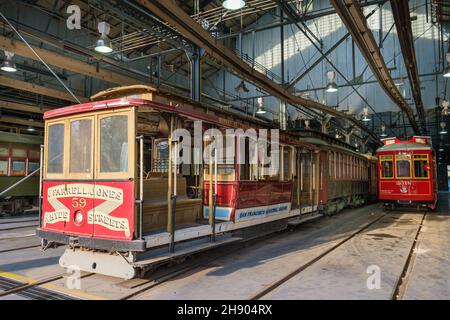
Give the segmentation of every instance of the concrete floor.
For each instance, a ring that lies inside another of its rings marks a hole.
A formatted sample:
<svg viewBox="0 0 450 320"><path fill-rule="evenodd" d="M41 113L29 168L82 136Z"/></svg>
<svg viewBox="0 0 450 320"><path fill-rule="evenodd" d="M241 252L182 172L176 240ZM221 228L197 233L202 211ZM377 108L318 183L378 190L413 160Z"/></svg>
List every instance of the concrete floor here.
<svg viewBox="0 0 450 320"><path fill-rule="evenodd" d="M345 211L335 216L320 218L300 225L293 231L280 233L263 240L257 240L247 247L163 284L135 297L137 299L249 299L290 272L326 251L362 227L384 214L377 204ZM407 211L388 214L362 232L266 295L262 299L390 299L400 276L422 218L422 213ZM428 215L424 222L408 275L408 283L402 299L450 299L450 232L449 193L441 193L437 211ZM10 249L39 244L39 240L33 234L33 227L5 230L0 227L0 275L31 279L40 279L65 272L57 264L64 247L43 252L36 248L1 252ZM80 290L68 290L66 278L53 282L47 287L85 299L116 299L136 291L126 280L99 275L82 278ZM31 222L14 221L15 226L25 226ZM2 298L13 299L22 299L13 295ZM379 273L379 278L373 274L374 270Z"/></svg>
<svg viewBox="0 0 450 320"><path fill-rule="evenodd" d="M436 214L431 214L427 216L420 234L418 238L418 244L417 249L413 258L414 261L411 269L411 273L408 279L408 285L403 299L450 299L450 206L450 195L447 191L439 194L439 200Z"/></svg>

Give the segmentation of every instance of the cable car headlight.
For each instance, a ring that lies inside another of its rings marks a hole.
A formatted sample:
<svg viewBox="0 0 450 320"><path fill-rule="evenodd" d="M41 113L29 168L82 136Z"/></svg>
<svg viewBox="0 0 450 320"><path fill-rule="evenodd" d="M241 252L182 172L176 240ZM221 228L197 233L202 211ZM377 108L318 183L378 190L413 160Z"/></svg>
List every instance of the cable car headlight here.
<svg viewBox="0 0 450 320"><path fill-rule="evenodd" d="M76 211L74 217L74 221L76 225L81 225L81 222L82 224L84 218L82 212L80 211Z"/></svg>

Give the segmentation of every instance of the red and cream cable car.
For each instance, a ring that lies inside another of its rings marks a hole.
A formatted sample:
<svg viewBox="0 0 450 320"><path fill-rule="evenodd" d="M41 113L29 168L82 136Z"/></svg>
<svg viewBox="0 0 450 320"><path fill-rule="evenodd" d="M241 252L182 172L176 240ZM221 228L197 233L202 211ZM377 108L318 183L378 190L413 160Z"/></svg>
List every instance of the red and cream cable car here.
<svg viewBox="0 0 450 320"><path fill-rule="evenodd" d="M237 163L238 152L229 164L217 164L217 161L198 164L176 163L171 153L176 151L180 140L173 140L172 134L176 128L195 133L197 120L202 120L199 130L203 134L208 128L223 132L227 129L270 128L266 123L211 106L204 105L145 86L131 86L104 91L93 97L93 102L52 110L45 113L45 148L42 180L42 209L40 223L37 233L46 243L61 243L69 246L60 260L60 265L69 268L74 265L81 270L126 278L134 277L136 272L164 262L171 258L188 254L255 235L255 228L261 227L261 233L284 229L289 219L297 218L306 212L319 216L319 172L317 148L300 140L297 136L280 132L279 156L280 170L274 173L263 163L252 164L248 161L251 148L248 139L243 148L247 161ZM308 190L301 191L302 197L293 197L294 185L296 190L308 186ZM215 219L211 219L212 195L215 195ZM307 170L312 173L303 178L302 172ZM200 144L207 148L207 142L201 138ZM298 161L304 161L303 167L299 167ZM191 157L197 155L193 147ZM236 149L241 142L236 139Z"/></svg>
<svg viewBox="0 0 450 320"><path fill-rule="evenodd" d="M379 175L379 200L386 205L393 207L400 205L407 206L415 206L418 208L427 208L433 210L436 208L437 198L437 188L436 165L435 153L432 147L431 137L425 136L415 136L410 140L402 141L394 137L383 139L384 146L377 150L378 167Z"/></svg>

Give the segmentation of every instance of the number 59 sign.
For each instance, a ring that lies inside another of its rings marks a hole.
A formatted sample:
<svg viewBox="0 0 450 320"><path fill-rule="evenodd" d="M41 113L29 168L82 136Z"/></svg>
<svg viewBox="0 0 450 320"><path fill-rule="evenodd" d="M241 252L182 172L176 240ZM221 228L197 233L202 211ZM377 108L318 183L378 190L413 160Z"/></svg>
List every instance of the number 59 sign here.
<svg viewBox="0 0 450 320"><path fill-rule="evenodd" d="M72 200L72 206L74 209L81 208L85 208L86 206L86 199L84 198L73 197Z"/></svg>

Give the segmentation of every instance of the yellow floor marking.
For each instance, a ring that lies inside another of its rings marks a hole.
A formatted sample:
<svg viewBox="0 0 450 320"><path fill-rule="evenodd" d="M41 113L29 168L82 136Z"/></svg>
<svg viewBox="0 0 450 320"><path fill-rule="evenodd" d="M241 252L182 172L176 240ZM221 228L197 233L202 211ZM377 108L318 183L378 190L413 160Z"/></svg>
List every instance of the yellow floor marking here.
<svg viewBox="0 0 450 320"><path fill-rule="evenodd" d="M41 286L48 289L52 289L53 291L57 291L78 297L87 299L92 300L108 300L107 298L87 293L74 289L70 289L50 284Z"/></svg>
<svg viewBox="0 0 450 320"><path fill-rule="evenodd" d="M1 276L17 280L30 284L36 282L37 280L23 276L21 275L8 272L0 271L0 276Z"/></svg>
<svg viewBox="0 0 450 320"><path fill-rule="evenodd" d="M51 284L45 284L41 287L55 291L63 293L67 293L67 294L86 299L97 300L107 300L109 299L99 296L90 294L74 289L70 289L58 286ZM0 271L0 276L23 282L28 284L32 284L39 281L39 280L34 279L24 276L10 272Z"/></svg>

